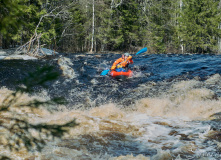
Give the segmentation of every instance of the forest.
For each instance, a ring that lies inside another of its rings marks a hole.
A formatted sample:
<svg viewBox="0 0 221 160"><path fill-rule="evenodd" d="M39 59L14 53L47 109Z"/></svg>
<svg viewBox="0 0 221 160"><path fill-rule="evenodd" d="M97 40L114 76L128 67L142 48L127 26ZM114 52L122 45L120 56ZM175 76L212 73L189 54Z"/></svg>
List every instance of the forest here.
<svg viewBox="0 0 221 160"><path fill-rule="evenodd" d="M4 49L26 45L26 49L46 48L65 53L90 52L102 53L124 51L134 52L147 45L149 53L221 53L221 11L221 0L1 0L0 5L0 46Z"/></svg>

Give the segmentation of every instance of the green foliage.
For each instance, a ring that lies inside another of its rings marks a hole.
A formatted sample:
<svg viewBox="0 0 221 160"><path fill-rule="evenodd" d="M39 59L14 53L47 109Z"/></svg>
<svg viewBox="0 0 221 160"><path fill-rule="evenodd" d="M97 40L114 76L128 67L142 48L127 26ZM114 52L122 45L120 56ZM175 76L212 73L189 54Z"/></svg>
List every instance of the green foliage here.
<svg viewBox="0 0 221 160"><path fill-rule="evenodd" d="M24 13L22 17L20 18L25 22L23 25L18 34L23 36L23 41L27 41L32 37L35 32L35 30L40 20L40 18L46 14L48 14L47 13L46 9L42 8L41 5L42 4L41 0L35 0L33 1L27 1L27 2L23 4L27 6L27 7L24 11ZM43 35L42 42L45 43L50 42L50 36L54 37L53 24L51 24L51 18L49 17L45 17L40 23L40 24L37 30L37 33L42 33Z"/></svg>
<svg viewBox="0 0 221 160"><path fill-rule="evenodd" d="M40 68L34 73L30 73L28 77L23 81L24 87L18 87L16 91L14 91L5 98L0 106L0 129L5 131L1 135L0 139L5 141L2 145L6 148L12 151L17 151L21 150L24 146L28 151L35 150L40 151L46 144L46 140L52 140L55 138L60 138L64 136L69 130L77 125L74 119L64 124L52 124L32 122L29 120L33 117L34 109L39 109L44 106L44 108L49 109L48 106L55 106L59 104L64 104L67 102L63 99L65 98L57 97L45 101L36 99L24 102L20 100L24 94L32 93L34 87L41 86L45 87L47 82L56 79L59 75L57 72L53 71L53 67L47 66L46 67ZM26 108L30 109L32 114L30 114L23 112L19 112ZM6 156L1 158L7 158Z"/></svg>
<svg viewBox="0 0 221 160"><path fill-rule="evenodd" d="M70 12L70 17L68 17L68 20L61 21L60 23L57 23L57 25L62 24L60 25L61 29L60 32L64 32L63 31L64 28L66 32L63 35L59 34L58 33L58 38L60 41L60 42L64 41L71 44L72 47L67 47L71 50L67 50L68 52L72 52L74 48L74 50L78 50L82 51L82 49L84 46L86 39L87 35L86 34L86 29L85 25L86 21L86 13L84 12L80 9L81 7L80 3L75 3L77 4L73 5L69 8L68 9L69 14Z"/></svg>
<svg viewBox="0 0 221 160"><path fill-rule="evenodd" d="M95 27L94 40L96 51L109 50L127 50L142 46L148 46L150 52L155 53L179 52L182 48L179 46L184 46L185 52L217 52L218 44L220 37L220 24L221 20L219 0L147 0L129 0L125 1L115 0L95 0ZM92 1L84 0L80 1L74 0L69 1L49 0L2 0L0 7L0 17L2 20L0 23L0 31L3 36L3 43L8 47L12 41L18 44L23 44L31 39L40 20L42 20L37 29L37 33L42 35L39 42L49 48L58 48L63 52L69 52L88 51L91 46L93 11ZM42 15L45 18L41 19Z"/></svg>
<svg viewBox="0 0 221 160"><path fill-rule="evenodd" d="M183 0L183 6L180 12L180 17L178 18L179 26L179 30L178 28L180 38L182 39L182 42L190 52L205 52L213 50L216 50L217 42L217 38L214 37L220 37L220 29L217 27L219 26L221 21L220 8L218 7L219 3L219 1L215 0L216 1L202 0Z"/></svg>
<svg viewBox="0 0 221 160"><path fill-rule="evenodd" d="M111 33L110 35L111 29L111 25L113 25L113 21L111 21L111 16L113 13L113 12L110 8L110 2L111 1L107 0L102 3L97 4L96 7L95 13L96 17L96 33L95 33L97 44L100 44L99 48L98 46L96 47L102 51L105 50L111 50L110 45Z"/></svg>
<svg viewBox="0 0 221 160"><path fill-rule="evenodd" d="M173 26L174 22L174 15L176 10L175 9L176 5L175 1L171 0L165 0L163 1L159 0L155 1L157 0L153 1L149 8L148 18L149 17L148 37L147 37L149 42L150 48L153 52L160 53L165 53L167 48L169 44L172 40L175 35L175 27Z"/></svg>
<svg viewBox="0 0 221 160"><path fill-rule="evenodd" d="M0 20L1 18L0 25L0 32L4 35L6 35L8 32L9 29L12 33L12 34L16 32L19 28L18 24L19 25L21 25L21 21L17 18L23 13L23 9L26 7L22 5L21 6L22 0L1 0L0 7Z"/></svg>
<svg viewBox="0 0 221 160"><path fill-rule="evenodd" d="M135 42L138 41L139 25L139 16L140 12L137 1L132 0L128 0L128 1L124 3L116 8L114 8L113 13L111 17L111 20L112 22L110 27L112 28L110 31L111 39L114 49L121 50L131 45L135 45Z"/></svg>
<svg viewBox="0 0 221 160"><path fill-rule="evenodd" d="M3 43L2 47L4 48L8 48L10 43L11 39L20 39L15 37L18 37L16 36L15 36L17 32L22 24L22 20L19 18L18 17L22 16L23 12L23 10L27 7L23 5L22 6L23 0L1 0L0 7L0 34L2 35L3 39Z"/></svg>

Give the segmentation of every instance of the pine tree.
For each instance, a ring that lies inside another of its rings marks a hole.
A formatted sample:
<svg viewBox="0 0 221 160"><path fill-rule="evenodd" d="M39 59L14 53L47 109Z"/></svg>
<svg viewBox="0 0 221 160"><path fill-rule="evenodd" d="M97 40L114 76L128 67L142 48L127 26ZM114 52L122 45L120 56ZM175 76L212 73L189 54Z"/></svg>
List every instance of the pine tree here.
<svg viewBox="0 0 221 160"><path fill-rule="evenodd" d="M176 0L153 0L149 2L147 6L147 11L148 26L147 30L148 30L147 34L148 44L150 46L150 50L153 52L158 53L163 53L167 52L169 47L174 46L175 46L175 42L174 38L176 35L174 23L175 15L176 9L175 11L176 5Z"/></svg>
<svg viewBox="0 0 221 160"><path fill-rule="evenodd" d="M218 7L219 1L215 0L183 0L183 6L181 11L180 12L180 17L178 18L179 26L179 30L178 28L179 35L186 49L186 51L199 53L206 52L215 51L217 48L217 40L221 33L219 28L218 27L220 23L221 19L220 10Z"/></svg>
<svg viewBox="0 0 221 160"><path fill-rule="evenodd" d="M23 1L24 0L1 0L0 7L0 17L1 21L0 22L0 33L2 34L3 38L3 48L8 48L10 44L10 41L12 38L17 32L22 23L22 22L18 17L22 15L23 13L23 9L26 7L22 5Z"/></svg>
<svg viewBox="0 0 221 160"><path fill-rule="evenodd" d="M71 6L67 11L69 13L69 17L67 19L61 20L57 20L61 22L59 23L57 23L56 29L57 37L59 40L59 44L61 49L66 51L69 52L74 52L72 51L78 52L83 51L86 49L84 47L86 39L86 31L84 26L86 22L86 15L84 11L83 10L83 6L82 8L81 3L76 3L76 4Z"/></svg>
<svg viewBox="0 0 221 160"><path fill-rule="evenodd" d="M113 12L111 16L111 28L109 33L106 33L111 35L110 43L113 47L113 49L118 50L127 49L132 46L134 46L136 45L136 41L138 41L138 34L137 34L139 30L139 17L140 13L139 4L134 0L128 0L123 3L115 8L113 8Z"/></svg>

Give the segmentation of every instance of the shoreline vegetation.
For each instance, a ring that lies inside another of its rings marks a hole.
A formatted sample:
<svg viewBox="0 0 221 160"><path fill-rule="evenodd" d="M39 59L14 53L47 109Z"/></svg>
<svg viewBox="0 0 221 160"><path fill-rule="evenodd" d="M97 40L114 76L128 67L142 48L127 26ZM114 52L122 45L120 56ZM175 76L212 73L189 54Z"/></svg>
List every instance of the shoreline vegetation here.
<svg viewBox="0 0 221 160"><path fill-rule="evenodd" d="M37 57L33 55L29 55L21 52L17 52L16 49L18 48L12 48L8 49L0 49L0 60L28 60L41 59L47 57L59 56L61 54L55 51L49 50L51 49L45 49L44 47L44 54L41 55L43 56L39 56ZM110 51L104 51L94 53L96 52L90 53L92 52L72 53L61 53L65 55L72 54L105 54L110 54L108 53L115 54L121 54L125 52L121 51L114 51L116 52ZM197 53L144 53L147 54L180 54L188 54L186 55L193 54L199 54ZM203 54L219 55L221 54L215 53L205 53ZM131 52L129 53L133 54L136 52ZM55 53L57 54L54 54Z"/></svg>
<svg viewBox="0 0 221 160"><path fill-rule="evenodd" d="M156 54L159 53L171 53L176 54L183 53L212 53L216 54L221 53L221 17L220 13L221 9L221 5L219 0L205 0L201 1L197 0L176 0L158 1L152 0L148 1L144 0L139 1L129 0L125 1L107 0L95 1L81 0L61 1L49 0L45 1L41 0L30 1L20 0L15 1L3 0L0 8L2 15L0 25L0 46L4 49L10 48L10 46L20 46L20 50L25 50L30 54L37 56L41 48L48 48L56 51L60 53L102 53L107 51L114 52L120 51L133 53L144 47L148 47L148 53Z"/></svg>

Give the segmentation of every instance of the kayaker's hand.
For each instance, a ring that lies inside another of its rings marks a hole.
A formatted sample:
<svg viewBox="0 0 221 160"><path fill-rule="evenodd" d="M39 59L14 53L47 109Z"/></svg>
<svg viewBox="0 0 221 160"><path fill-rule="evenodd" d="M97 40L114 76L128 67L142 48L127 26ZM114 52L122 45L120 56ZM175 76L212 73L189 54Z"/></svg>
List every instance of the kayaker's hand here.
<svg viewBox="0 0 221 160"><path fill-rule="evenodd" d="M117 68L122 68L123 67L120 63L119 65L118 63Z"/></svg>
<svg viewBox="0 0 221 160"><path fill-rule="evenodd" d="M116 68L116 66L113 66L112 65L111 70L115 70Z"/></svg>

